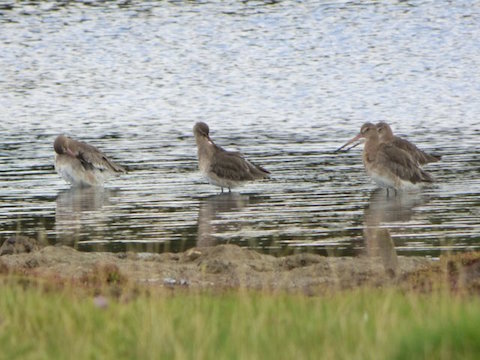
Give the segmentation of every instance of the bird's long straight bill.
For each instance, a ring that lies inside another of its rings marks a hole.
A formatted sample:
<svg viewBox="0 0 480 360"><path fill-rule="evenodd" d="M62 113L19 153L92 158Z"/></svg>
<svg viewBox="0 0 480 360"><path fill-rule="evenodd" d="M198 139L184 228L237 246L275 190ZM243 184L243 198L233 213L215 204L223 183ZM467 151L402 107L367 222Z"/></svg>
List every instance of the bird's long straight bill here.
<svg viewBox="0 0 480 360"><path fill-rule="evenodd" d="M358 146L359 145L364 143L364 141L362 141L362 139L355 144L345 149L344 151L347 152L352 149Z"/></svg>
<svg viewBox="0 0 480 360"><path fill-rule="evenodd" d="M359 134L353 138L336 150L334 152L336 153L340 151L349 145L361 139L362 138L362 134ZM347 151L356 146L361 143L359 141L359 143L351 147L344 151Z"/></svg>

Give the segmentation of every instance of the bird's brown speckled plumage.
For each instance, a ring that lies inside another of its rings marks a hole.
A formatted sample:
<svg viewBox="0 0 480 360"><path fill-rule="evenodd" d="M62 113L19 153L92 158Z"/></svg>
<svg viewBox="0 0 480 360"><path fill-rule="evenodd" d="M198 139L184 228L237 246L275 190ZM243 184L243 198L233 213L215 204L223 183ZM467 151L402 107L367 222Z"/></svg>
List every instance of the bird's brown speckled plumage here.
<svg viewBox="0 0 480 360"><path fill-rule="evenodd" d="M380 186L389 189L401 190L411 188L424 183L430 183L434 181L431 175L423 170L419 165L417 161L413 159L411 155L402 149L395 146L393 144L381 142L379 136L377 128L373 123L365 123L362 126L359 134L347 143L348 144L356 141L362 138L366 139L363 152L363 161L367 174Z"/></svg>
<svg viewBox="0 0 480 360"><path fill-rule="evenodd" d="M376 124L379 135L380 141L386 143L390 144L403 150L410 154L412 158L416 161L421 165L428 164L426 163L436 162L440 160L442 156L428 154L421 150L416 146L412 143L407 140L394 135L392 130L390 126L385 122L380 122Z"/></svg>
<svg viewBox="0 0 480 360"><path fill-rule="evenodd" d="M240 185L242 182L269 178L269 172L262 167L254 164L246 159L241 153L237 152L227 151L214 143L209 136L209 128L207 124L203 122L197 122L193 129L196 141L199 167L202 173L206 176L210 183L220 187L230 189Z"/></svg>
<svg viewBox="0 0 480 360"><path fill-rule="evenodd" d="M111 160L105 154L95 147L86 143L72 139L64 135L59 135L54 142L54 149L56 153L55 166L58 173L68 182L75 186L102 186L104 181L111 176L126 172L124 168Z"/></svg>

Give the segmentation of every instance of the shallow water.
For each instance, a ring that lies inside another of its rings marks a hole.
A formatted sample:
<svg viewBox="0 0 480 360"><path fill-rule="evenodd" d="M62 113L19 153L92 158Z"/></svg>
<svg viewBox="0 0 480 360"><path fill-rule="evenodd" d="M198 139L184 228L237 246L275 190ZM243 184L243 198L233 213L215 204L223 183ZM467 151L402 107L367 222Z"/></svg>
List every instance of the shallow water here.
<svg viewBox="0 0 480 360"><path fill-rule="evenodd" d="M480 2L415 1L349 2L336 1L228 2L89 2L3 1L0 7L0 239L19 232L55 243L69 244L86 251L172 251L220 243L234 243L277 255L301 250L333 255L379 255L391 264L397 255L437 255L444 251L461 251L480 248L480 152L478 148L480 103ZM437 180L436 184L417 193L388 198L366 177L361 160L361 146L341 155L332 151L356 134L364 121L388 121L396 132L430 152L442 155L442 161L425 167ZM270 181L248 184L231 194L219 194L219 190L205 182L197 168L195 144L191 130L196 120L209 123L213 140L227 149L238 150L273 173ZM128 174L109 182L103 191L70 189L54 171L52 142L60 132L96 145L129 170Z"/></svg>

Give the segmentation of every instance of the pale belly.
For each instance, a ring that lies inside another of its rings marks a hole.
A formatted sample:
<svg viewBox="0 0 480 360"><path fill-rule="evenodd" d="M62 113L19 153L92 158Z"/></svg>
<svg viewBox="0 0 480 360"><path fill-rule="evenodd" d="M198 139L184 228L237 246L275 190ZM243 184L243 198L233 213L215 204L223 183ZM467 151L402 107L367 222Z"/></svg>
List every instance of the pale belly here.
<svg viewBox="0 0 480 360"><path fill-rule="evenodd" d="M372 179L379 187L386 188L395 188L395 182L392 178L385 176L381 175L374 171L370 171L368 174Z"/></svg>
<svg viewBox="0 0 480 360"><path fill-rule="evenodd" d="M384 188L389 188L402 191L405 190L417 190L420 186L399 178L391 174L380 174L374 170L370 170L366 172L378 186Z"/></svg>
<svg viewBox="0 0 480 360"><path fill-rule="evenodd" d="M242 184L239 182L222 178L219 177L212 173L204 172L204 174L210 184L224 188L234 188Z"/></svg>
<svg viewBox="0 0 480 360"><path fill-rule="evenodd" d="M101 171L97 169L87 170L82 166L79 160L69 157L65 155L57 155L55 162L55 168L59 175L67 182L75 186L102 186L105 179L105 175Z"/></svg>

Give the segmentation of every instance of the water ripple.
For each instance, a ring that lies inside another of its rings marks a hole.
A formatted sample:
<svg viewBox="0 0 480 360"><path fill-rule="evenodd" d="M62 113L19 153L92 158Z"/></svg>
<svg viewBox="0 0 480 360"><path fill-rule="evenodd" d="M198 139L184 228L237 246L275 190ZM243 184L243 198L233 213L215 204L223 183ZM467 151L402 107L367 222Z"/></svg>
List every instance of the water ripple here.
<svg viewBox="0 0 480 360"><path fill-rule="evenodd" d="M96 2L11 1L0 5L0 66L0 203L1 239L18 232L89 251L103 250L174 251L220 243L234 243L275 254L309 251L332 255L368 255L395 258L396 254L437 256L440 252L479 249L480 241L479 121L480 76L477 70L480 57L480 8L467 1L447 2L373 2L313 1L301 4L289 1L221 2ZM362 122L388 120L396 131L428 151L442 155L442 161L427 167L438 183L417 194L391 198L375 190L363 169L359 148L340 155L332 152L357 132ZM220 194L202 178L197 169L195 143L190 129L198 120L209 122L214 140L225 148L239 150L272 172L272 180L247 185L234 194ZM52 141L61 132L98 146L130 171L109 184L104 191L72 190L54 173Z"/></svg>

